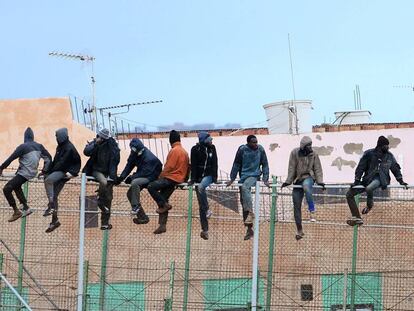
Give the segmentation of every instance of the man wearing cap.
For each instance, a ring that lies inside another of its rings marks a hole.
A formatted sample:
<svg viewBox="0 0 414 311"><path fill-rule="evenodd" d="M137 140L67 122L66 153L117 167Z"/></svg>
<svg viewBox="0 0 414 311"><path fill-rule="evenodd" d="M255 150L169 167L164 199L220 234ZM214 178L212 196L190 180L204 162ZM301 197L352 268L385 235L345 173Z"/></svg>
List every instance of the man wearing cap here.
<svg viewBox="0 0 414 311"><path fill-rule="evenodd" d="M74 145L69 141L68 130L67 128L61 128L56 131L56 136L57 146L55 155L49 170L48 171L44 181L46 191L49 203L47 208L42 216L47 216L52 215L52 220L49 226L46 230L46 234L53 231L61 225L58 219L57 213L58 209L58 196L67 181L72 178L78 175L81 165L81 158Z"/></svg>
<svg viewBox="0 0 414 311"><path fill-rule="evenodd" d="M113 197L113 184L117 179L117 169L120 159L120 150L116 141L111 137L108 129L101 129L94 140L88 143L84 149L84 155L89 157L89 158L83 170L88 176L93 176L99 184L98 193L98 206L101 211L101 230L108 230L112 228L112 226L109 222L110 217L111 205Z"/></svg>
<svg viewBox="0 0 414 311"><path fill-rule="evenodd" d="M253 228L253 222L254 216L251 191L251 187L254 187L262 174L262 179L265 185L269 186L268 177L269 179L269 169L267 157L264 148L260 145L258 145L258 141L255 135L249 135L247 138L247 144L240 146L237 151L230 175L230 181L226 182L227 187L231 185L239 174L240 178L238 183L241 185L239 189L240 193L240 199L243 210L243 216L244 224L247 228L244 240L248 240L252 238L254 233Z"/></svg>
<svg viewBox="0 0 414 311"><path fill-rule="evenodd" d="M196 189L197 198L199 206L199 213L202 230L200 234L201 238L208 240L208 225L207 212L209 209L208 201L206 192L206 188L212 183L217 181L218 163L216 149L212 142L212 137L206 132L200 132L198 135L199 142L191 148L191 179L190 183L198 183L195 189Z"/></svg>
<svg viewBox="0 0 414 311"><path fill-rule="evenodd" d="M313 198L313 185L315 182L324 189L325 185L323 182L323 173L321 163L318 154L315 153L312 148L312 141L310 137L304 136L300 142L300 147L292 150L290 155L288 169L288 175L286 181L282 184L282 188L287 186L293 183L301 187L294 188L292 192L293 205L294 209L294 216L297 229L296 238L298 240L304 237L302 225L302 219L301 210L303 198L305 196L310 216L310 221L315 221L315 206Z"/></svg>
<svg viewBox="0 0 414 311"><path fill-rule="evenodd" d="M177 184L183 183L188 179L189 169L189 156L182 146L180 140L180 135L176 130L172 130L168 138L172 148L168 154L164 167L158 179L152 182L148 186L148 190L153 199L157 202L158 208L156 211L159 215L159 227L154 232L154 234L160 234L166 232L166 226L168 218L168 212L172 207L168 202L169 197L171 196L175 189Z"/></svg>
<svg viewBox="0 0 414 311"><path fill-rule="evenodd" d="M389 141L385 136L380 136L377 142L377 146L373 149L365 151L355 171L355 179L346 195L347 201L353 217L347 221L347 224L351 226L364 224L354 197L358 194L365 192L367 193L367 206L362 210L362 214L366 214L372 209L374 204L373 197L374 190L380 187L385 190L390 183L390 176L389 171L391 170L397 181L407 189L408 184L404 182L401 172L400 166L391 152L389 152ZM361 186L357 188L353 188L356 186Z"/></svg>
<svg viewBox="0 0 414 311"><path fill-rule="evenodd" d="M24 133L24 143L18 146L14 152L4 162L0 167L0 175L2 175L3 170L7 168L15 159L19 159L19 166L15 175L11 180L7 182L3 189L6 199L13 210L13 215L9 218L8 222L12 222L15 221L21 217L25 217L31 214L32 210L28 206L26 198L21 187L23 184L37 176L40 159L43 159L44 165L42 171L43 174L48 171L51 160L51 156L44 146L34 141L34 133L29 126ZM20 211L13 196L13 192L15 192L17 198L22 206L22 211Z"/></svg>
<svg viewBox="0 0 414 311"><path fill-rule="evenodd" d="M139 224L145 224L149 222L149 219L142 206L140 200L140 191L148 186L149 183L157 179L161 172L162 168L162 162L148 149L147 149L139 138L133 138L130 143L131 152L128 158L126 166L117 180L116 185L118 185L125 180L125 183L130 184L130 188L127 192L127 197L131 205L131 214L136 216L133 220L134 223ZM128 176L135 167L137 168L136 172L129 176Z"/></svg>

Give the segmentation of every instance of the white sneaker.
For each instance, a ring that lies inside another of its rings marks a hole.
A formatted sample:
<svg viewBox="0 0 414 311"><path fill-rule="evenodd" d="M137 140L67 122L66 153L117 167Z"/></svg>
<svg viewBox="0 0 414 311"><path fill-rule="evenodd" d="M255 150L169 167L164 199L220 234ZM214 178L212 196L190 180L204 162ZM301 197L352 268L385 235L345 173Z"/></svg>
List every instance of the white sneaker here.
<svg viewBox="0 0 414 311"><path fill-rule="evenodd" d="M309 217L310 222L316 222L315 213L316 212L310 212L310 219Z"/></svg>
<svg viewBox="0 0 414 311"><path fill-rule="evenodd" d="M212 215L213 214L211 210L209 208L206 213L206 217L209 219Z"/></svg>

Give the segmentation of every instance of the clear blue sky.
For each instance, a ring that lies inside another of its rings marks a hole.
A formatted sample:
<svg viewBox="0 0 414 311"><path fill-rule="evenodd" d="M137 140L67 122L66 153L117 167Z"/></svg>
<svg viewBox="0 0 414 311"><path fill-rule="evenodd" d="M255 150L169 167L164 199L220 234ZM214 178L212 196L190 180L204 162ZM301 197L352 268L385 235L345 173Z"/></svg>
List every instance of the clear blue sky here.
<svg viewBox="0 0 414 311"><path fill-rule="evenodd" d="M187 124L210 123L221 125L228 123L255 124L265 120L262 104L292 98L287 34L290 32L297 99L312 99L314 104L312 119L314 124L333 119L333 112L352 109L354 84L359 84L362 98L362 107L373 112L373 122L411 121L414 117L414 92L410 89L394 88L393 85L414 84L414 56L413 23L414 1L338 1L235 1L231 0L187 1L137 1L4 1L0 2L1 54L0 98L31 98L73 95L90 99L89 68L79 62L50 57L47 53L54 51L90 54L96 57L95 68L97 102L99 107L143 101L162 99L162 104L134 108L126 117L145 124L162 125L180 121Z"/></svg>

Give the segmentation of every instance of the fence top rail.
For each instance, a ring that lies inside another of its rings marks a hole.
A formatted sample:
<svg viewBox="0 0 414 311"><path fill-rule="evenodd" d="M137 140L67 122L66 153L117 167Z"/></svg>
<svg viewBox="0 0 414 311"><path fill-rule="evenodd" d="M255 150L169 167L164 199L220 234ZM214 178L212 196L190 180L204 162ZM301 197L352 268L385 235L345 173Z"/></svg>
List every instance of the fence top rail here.
<svg viewBox="0 0 414 311"><path fill-rule="evenodd" d="M352 183L327 183L323 186L318 185L315 183L312 188L327 189L346 189L350 188L359 189L364 189L366 186L360 185L352 186ZM231 186L227 186L227 182L231 180L221 180L217 182L210 185L210 187L224 188L237 188L243 186L236 180ZM410 184L406 186L402 185L395 184L387 185L387 189L407 189L414 188L414 184ZM267 185L262 181L258 181L261 187L274 187L281 188L282 183L270 183ZM7 181L14 177L16 174L7 173L0 176L0 181ZM187 183L182 183L176 185L186 189L193 186L194 187L199 185L199 183ZM42 175L29 181L29 182L34 183L43 183L44 181L43 175ZM285 187L287 188L302 188L302 185L291 184ZM80 183L80 176L71 178L71 182ZM96 179L92 176L86 176L87 181L91 181L96 182ZM130 185L123 182L120 186L128 186ZM108 178L108 181L113 181L112 179Z"/></svg>

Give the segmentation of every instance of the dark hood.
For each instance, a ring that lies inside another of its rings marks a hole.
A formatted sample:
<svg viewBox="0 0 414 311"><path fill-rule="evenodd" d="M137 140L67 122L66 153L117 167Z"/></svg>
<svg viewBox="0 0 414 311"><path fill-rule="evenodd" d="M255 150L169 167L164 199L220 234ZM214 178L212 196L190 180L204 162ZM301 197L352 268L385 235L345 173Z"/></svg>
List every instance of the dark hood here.
<svg viewBox="0 0 414 311"><path fill-rule="evenodd" d="M25 144L27 142L33 142L34 140L34 134L33 130L29 127L25 130L24 135L24 140Z"/></svg>
<svg viewBox="0 0 414 311"><path fill-rule="evenodd" d="M56 138L58 145L60 145L66 142L69 138L68 136L68 132L67 128L63 128L56 130Z"/></svg>
<svg viewBox="0 0 414 311"><path fill-rule="evenodd" d="M134 147L139 151L144 148L144 144L142 142L139 138L133 138L130 142L130 147Z"/></svg>

